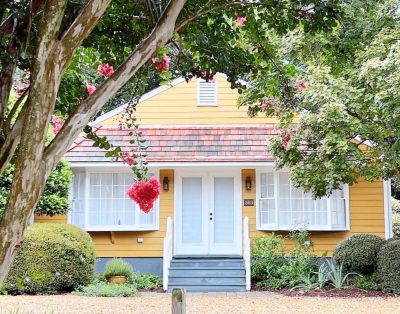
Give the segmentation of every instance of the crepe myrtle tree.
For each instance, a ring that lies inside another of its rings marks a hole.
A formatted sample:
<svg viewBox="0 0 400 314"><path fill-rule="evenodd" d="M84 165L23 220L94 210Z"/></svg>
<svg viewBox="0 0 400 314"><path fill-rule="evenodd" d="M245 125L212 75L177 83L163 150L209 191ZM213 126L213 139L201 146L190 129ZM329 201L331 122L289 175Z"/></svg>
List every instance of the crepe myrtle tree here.
<svg viewBox="0 0 400 314"><path fill-rule="evenodd" d="M56 0L26 0L10 2L0 0L0 40L1 50L0 91L0 172L4 171L12 159L15 168L11 188L3 217L0 223L0 284L4 281L11 263L23 237L29 218L38 202L50 172L92 118L102 110L109 100L127 86L135 86L135 97L141 94L136 92L146 90L146 77L155 72L164 82L176 75L183 75L189 79L194 76L210 79L216 71L225 72L233 86L239 87L238 78L245 75L250 71L257 72L259 67L270 68L270 78L275 76L274 47L269 45L265 58L261 61L262 50L251 50L240 42L242 38L241 29L248 27L250 34L257 32L257 36L250 36L249 41L258 40L267 29L275 29L280 35L302 23L307 30L329 29L338 15L334 1L322 1L315 5L313 1L284 1L266 0L250 2L219 0L126 1L96 0L78 1ZM105 138L98 138L88 126L85 130L95 144L109 151L108 156L123 156L125 162L135 168L135 173L145 179L145 163L133 163L130 155L112 148ZM14 84L19 96L13 106L9 106L9 97L15 76L18 82ZM56 135L48 145L45 140L50 124L54 127ZM89 66L99 70L102 79L84 71ZM134 198L143 191L132 190L130 194ZM143 141L137 132L138 139L137 144ZM126 99L128 92L118 98ZM150 185L157 188L156 182L152 181ZM170 64L165 64L171 56ZM87 65L95 59L95 64Z"/></svg>
<svg viewBox="0 0 400 314"><path fill-rule="evenodd" d="M339 188L343 183L352 184L361 176L370 181L383 178L400 178L400 39L400 0L373 1L362 1L344 1L337 6L341 14L331 33L320 33L307 34L301 26L280 37L271 31L270 41L276 44L278 55L276 59L283 60L291 66L286 84L292 92L288 98L276 97L268 77L261 74L249 75L249 83L252 87L241 94L240 104L248 107L249 116L261 115L274 116L279 119L282 135L272 140L269 148L277 158L277 166L290 169L293 184L318 197L329 195L333 189Z"/></svg>

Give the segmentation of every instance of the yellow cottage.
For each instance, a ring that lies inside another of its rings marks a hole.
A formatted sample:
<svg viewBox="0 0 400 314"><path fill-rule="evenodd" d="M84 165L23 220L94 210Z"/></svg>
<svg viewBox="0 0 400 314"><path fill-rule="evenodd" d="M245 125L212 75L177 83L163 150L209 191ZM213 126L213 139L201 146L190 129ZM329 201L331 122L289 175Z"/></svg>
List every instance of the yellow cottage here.
<svg viewBox="0 0 400 314"><path fill-rule="evenodd" d="M51 218L36 217L36 221L56 221L74 224L89 232L95 244L98 261L96 269L101 270L108 258L121 257L131 263L136 270L163 275L165 290L181 285L192 291L244 291L250 289L250 239L274 231L283 233L296 228L304 227L311 231L315 252L321 254L326 251L330 255L337 244L354 233L371 233L387 238L391 237L390 183L386 181L366 182L361 177L357 184L336 191L328 198L313 200L312 196L291 186L289 174L285 171L275 171L273 157L266 152L267 139L277 134L274 119L262 117L249 119L244 108L237 108L238 93L231 89L224 75L217 75L214 83L194 79L188 83L182 78L174 80L171 86L162 86L144 95L137 106L137 118L149 146L147 152L150 172L159 178L161 185L161 194L150 214L144 214L125 194L132 181L131 169L121 162L112 161L104 156L105 152L92 146L92 141L79 137L65 156L70 162L74 175L72 191L73 207L68 215ZM92 124L99 136L106 136L110 142L130 151L129 130L118 128L126 106L122 106L100 117Z"/></svg>

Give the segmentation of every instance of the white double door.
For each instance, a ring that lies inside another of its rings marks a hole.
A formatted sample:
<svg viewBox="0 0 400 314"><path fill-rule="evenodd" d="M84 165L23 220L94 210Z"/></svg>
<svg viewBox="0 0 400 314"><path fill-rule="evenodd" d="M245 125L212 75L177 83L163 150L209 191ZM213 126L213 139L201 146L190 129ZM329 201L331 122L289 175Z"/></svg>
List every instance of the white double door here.
<svg viewBox="0 0 400 314"><path fill-rule="evenodd" d="M242 255L241 193L240 174L240 170L222 171L191 171L177 170L175 180L175 255L194 256L198 255L202 256L207 255Z"/></svg>

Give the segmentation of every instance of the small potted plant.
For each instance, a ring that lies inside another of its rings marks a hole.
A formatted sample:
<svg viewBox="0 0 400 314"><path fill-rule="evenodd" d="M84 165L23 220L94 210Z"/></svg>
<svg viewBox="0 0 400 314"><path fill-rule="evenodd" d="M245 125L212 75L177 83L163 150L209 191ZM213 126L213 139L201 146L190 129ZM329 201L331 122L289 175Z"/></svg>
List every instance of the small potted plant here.
<svg viewBox="0 0 400 314"><path fill-rule="evenodd" d="M124 284L132 280L133 272L132 266L125 262L121 259L113 259L107 263L105 267L104 276L110 284Z"/></svg>

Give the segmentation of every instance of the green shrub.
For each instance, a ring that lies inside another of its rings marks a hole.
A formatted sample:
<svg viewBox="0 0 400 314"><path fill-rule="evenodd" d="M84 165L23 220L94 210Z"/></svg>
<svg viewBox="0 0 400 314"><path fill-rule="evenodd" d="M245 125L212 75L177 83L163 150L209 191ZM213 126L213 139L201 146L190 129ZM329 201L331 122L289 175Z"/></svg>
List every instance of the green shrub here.
<svg viewBox="0 0 400 314"><path fill-rule="evenodd" d="M135 272L133 276L133 281L137 288L138 289L147 289L151 290L152 289L156 289L162 287L162 278L156 275L145 273Z"/></svg>
<svg viewBox="0 0 400 314"><path fill-rule="evenodd" d="M5 289L10 293L17 294L21 293L46 294L72 290L80 285L84 285L90 283L94 275L94 269L95 255L92 240L88 234L75 226L63 224L33 224L28 228L21 247L16 256L12 265L5 283Z"/></svg>
<svg viewBox="0 0 400 314"><path fill-rule="evenodd" d="M284 251L284 241L283 237L273 233L267 236L256 238L253 241L251 251L251 277L260 280L260 284L276 288L280 288L282 285L280 278L279 269L285 264Z"/></svg>
<svg viewBox="0 0 400 314"><path fill-rule="evenodd" d="M269 286L273 288L278 289L288 286L293 287L304 283L305 279L309 279L309 274L317 270L316 257L313 251L310 239L310 235L308 231L303 230L301 231L294 231L290 232L289 236L295 243L294 249L290 252L289 257L284 257L284 238L273 234L272 235L254 239L252 250L251 270L253 278L259 281L257 285L265 286Z"/></svg>
<svg viewBox="0 0 400 314"><path fill-rule="evenodd" d="M68 211L70 204L68 197L72 174L68 162L64 160L61 160L50 174L46 182L45 188L37 205L35 211L36 214L54 216L52 215L64 214ZM14 165L10 164L0 177L0 217L2 217L6 204L9 193L11 188L14 169Z"/></svg>
<svg viewBox="0 0 400 314"><path fill-rule="evenodd" d="M127 277L128 281L128 282L132 283L133 274L133 270L130 264L129 264L121 259L115 258L111 260L106 264L103 274L104 277L107 278L111 276L123 276Z"/></svg>
<svg viewBox="0 0 400 314"><path fill-rule="evenodd" d="M93 283L86 286L81 286L76 289L72 294L84 296L101 297L128 297L137 295L137 290L134 284L109 284L105 282L99 281L100 282Z"/></svg>
<svg viewBox="0 0 400 314"><path fill-rule="evenodd" d="M395 213L399 213L400 215L400 201L392 197L392 211Z"/></svg>
<svg viewBox="0 0 400 314"><path fill-rule="evenodd" d="M393 212L393 237L396 238L400 238L400 213L397 212Z"/></svg>
<svg viewBox="0 0 400 314"><path fill-rule="evenodd" d="M378 260L378 271L379 281L381 285L384 290L396 293L400 293L400 240L390 240L385 243L382 247L379 253Z"/></svg>
<svg viewBox="0 0 400 314"><path fill-rule="evenodd" d="M355 234L350 237L339 244L334 251L333 256L338 263L341 264L346 272L355 272L361 274L372 274L376 269L378 253L385 241L381 238L375 235L367 234Z"/></svg>
<svg viewBox="0 0 400 314"><path fill-rule="evenodd" d="M364 276L357 277L354 281L354 285L358 288L365 290L381 290L381 286L379 283L378 273L373 273L373 274Z"/></svg>

